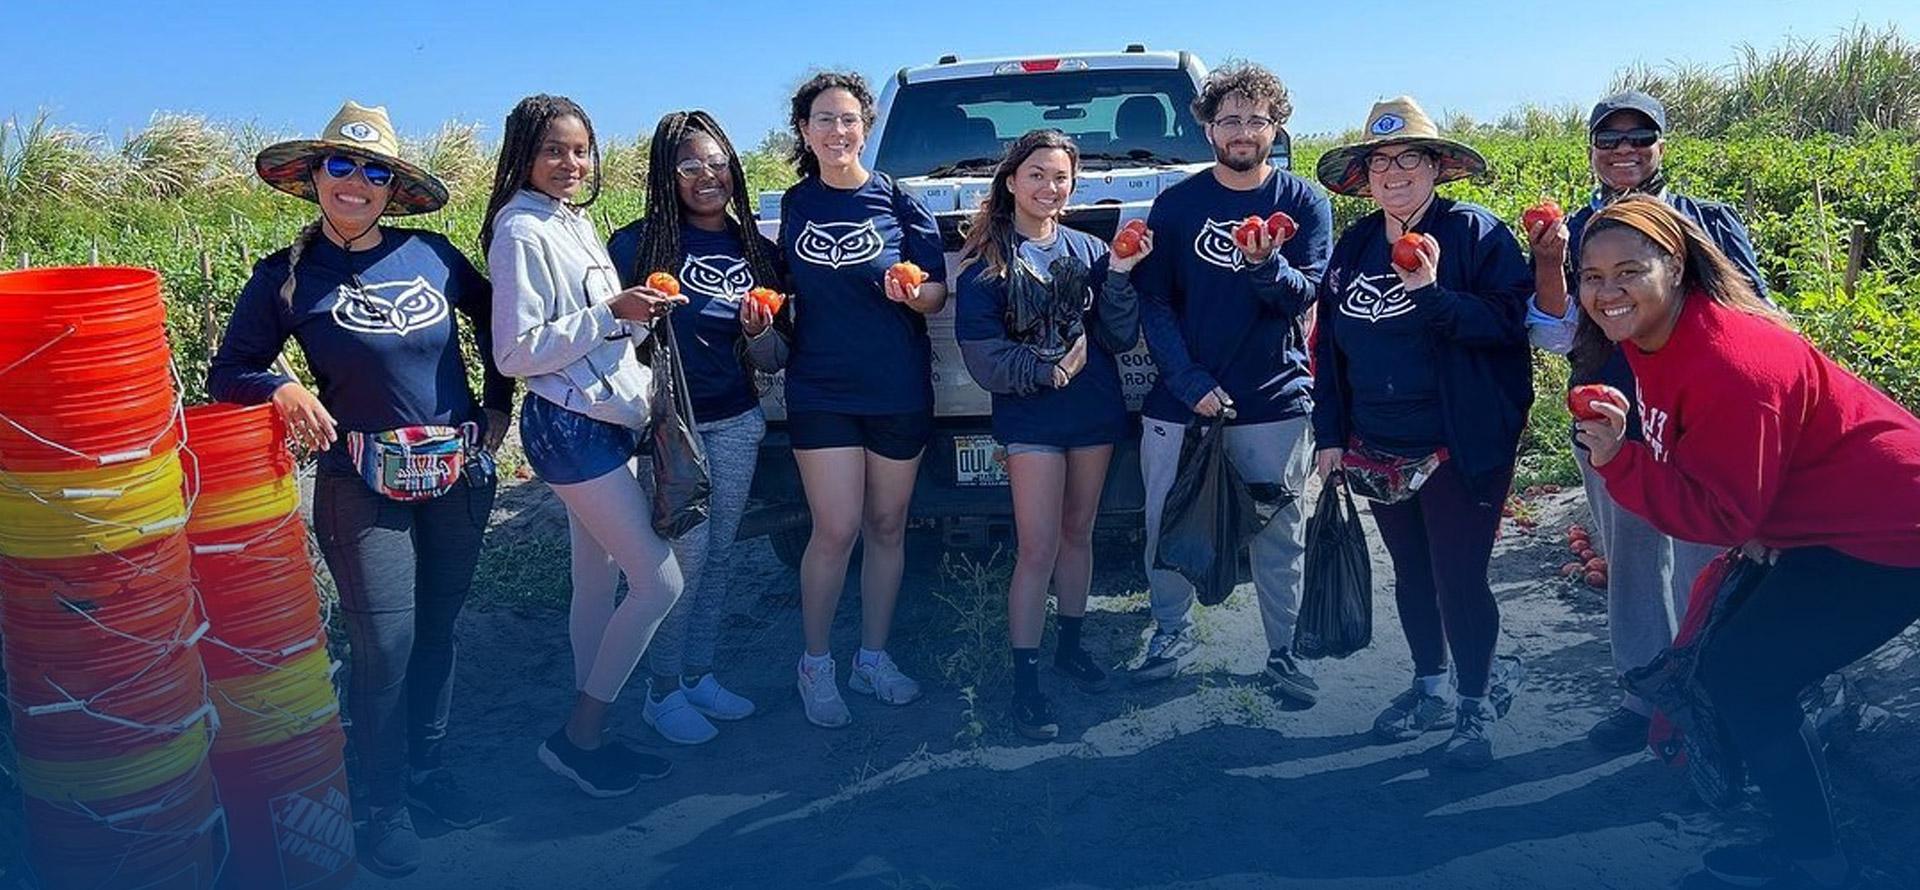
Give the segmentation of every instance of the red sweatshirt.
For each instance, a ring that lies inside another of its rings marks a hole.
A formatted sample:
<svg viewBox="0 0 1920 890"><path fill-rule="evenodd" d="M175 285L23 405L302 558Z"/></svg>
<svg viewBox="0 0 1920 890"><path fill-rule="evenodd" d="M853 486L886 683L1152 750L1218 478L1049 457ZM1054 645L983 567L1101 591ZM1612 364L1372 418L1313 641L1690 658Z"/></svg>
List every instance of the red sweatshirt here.
<svg viewBox="0 0 1920 890"><path fill-rule="evenodd" d="M1875 564L1920 568L1920 420L1881 392L1834 363L1796 333L1769 320L1723 307L1698 294L1689 297L1668 343L1657 352L1646 353L1628 343L1622 346L1638 382L1640 413L1647 442L1626 442L1618 456L1598 470L1614 500L1675 538L1729 546L1755 541L1774 549L1825 546Z"/></svg>

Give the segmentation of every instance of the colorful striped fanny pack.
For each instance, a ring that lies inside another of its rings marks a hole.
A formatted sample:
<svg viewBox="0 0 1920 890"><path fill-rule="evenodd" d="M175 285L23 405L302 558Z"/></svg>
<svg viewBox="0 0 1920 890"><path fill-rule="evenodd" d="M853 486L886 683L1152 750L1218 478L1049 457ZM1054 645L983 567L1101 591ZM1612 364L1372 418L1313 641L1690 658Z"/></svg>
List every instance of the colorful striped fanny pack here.
<svg viewBox="0 0 1920 890"><path fill-rule="evenodd" d="M480 433L477 423L469 422L456 427L428 425L403 427L375 433L349 432L346 437L349 454L362 478L373 491L395 501L412 502L434 499L447 492L467 473L491 473L490 458L480 446Z"/></svg>

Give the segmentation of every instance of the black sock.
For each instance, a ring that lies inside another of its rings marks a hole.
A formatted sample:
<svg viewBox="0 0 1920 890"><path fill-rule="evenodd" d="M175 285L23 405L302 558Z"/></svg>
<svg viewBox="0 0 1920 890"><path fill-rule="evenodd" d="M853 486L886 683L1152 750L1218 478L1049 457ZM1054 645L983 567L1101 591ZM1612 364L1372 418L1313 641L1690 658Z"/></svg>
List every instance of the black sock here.
<svg viewBox="0 0 1920 890"><path fill-rule="evenodd" d="M1038 648L1015 648L1013 650L1015 693L1016 697L1030 697L1039 693L1038 682Z"/></svg>
<svg viewBox="0 0 1920 890"><path fill-rule="evenodd" d="M1280 649L1274 649L1270 650L1268 661L1270 662L1282 660L1288 656L1288 649L1282 648Z"/></svg>
<svg viewBox="0 0 1920 890"><path fill-rule="evenodd" d="M1084 615L1080 616L1072 616L1060 615L1057 619L1058 634L1057 639L1057 656L1072 652L1080 648L1082 626L1085 619Z"/></svg>

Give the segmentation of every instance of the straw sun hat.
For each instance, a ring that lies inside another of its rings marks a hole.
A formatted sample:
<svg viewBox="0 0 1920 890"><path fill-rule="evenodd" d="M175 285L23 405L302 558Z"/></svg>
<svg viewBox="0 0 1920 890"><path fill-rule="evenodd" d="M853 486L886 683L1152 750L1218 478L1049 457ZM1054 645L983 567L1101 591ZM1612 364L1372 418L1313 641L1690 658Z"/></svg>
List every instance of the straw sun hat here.
<svg viewBox="0 0 1920 890"><path fill-rule="evenodd" d="M318 198L312 181L315 165L328 156L339 155L386 165L393 173L392 193L383 215L407 215L434 212L448 202L448 189L439 179L423 169L399 158L399 143L384 106L365 107L349 99L315 139L291 140L271 145L261 151L255 161L257 174L268 184L281 191L317 203Z"/></svg>

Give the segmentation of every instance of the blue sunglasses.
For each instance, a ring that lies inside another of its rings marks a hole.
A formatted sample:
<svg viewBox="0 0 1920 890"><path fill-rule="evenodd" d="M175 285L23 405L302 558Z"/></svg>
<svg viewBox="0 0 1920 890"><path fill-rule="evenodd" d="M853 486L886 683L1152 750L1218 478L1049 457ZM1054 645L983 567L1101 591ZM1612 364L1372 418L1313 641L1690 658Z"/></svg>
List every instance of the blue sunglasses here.
<svg viewBox="0 0 1920 890"><path fill-rule="evenodd" d="M359 161L342 155L333 155L326 158L321 165L329 177L336 179L345 179L351 177L356 170L360 170L369 184L375 187L385 187L393 180L393 171L386 165L373 161Z"/></svg>

